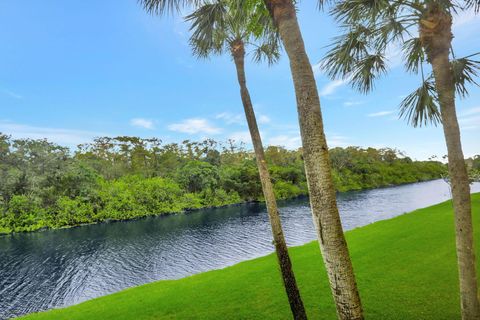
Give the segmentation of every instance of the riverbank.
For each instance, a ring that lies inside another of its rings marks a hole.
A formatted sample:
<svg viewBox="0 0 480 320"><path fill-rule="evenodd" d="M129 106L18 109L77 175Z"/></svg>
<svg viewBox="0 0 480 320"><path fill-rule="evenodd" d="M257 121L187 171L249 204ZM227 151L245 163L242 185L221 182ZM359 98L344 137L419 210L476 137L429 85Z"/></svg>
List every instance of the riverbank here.
<svg viewBox="0 0 480 320"><path fill-rule="evenodd" d="M0 216L0 237L18 233L23 233L40 232L48 230L56 230L74 228L86 226L94 224L129 221L133 221L150 217L172 215L176 214L194 212L204 210L238 206L250 203L264 203L264 200L249 200L247 201L241 200L237 202L228 202L217 205L203 205L190 208L179 207L170 211L160 212L155 213L150 212L146 212L143 214L136 214L124 216L117 218L112 217L99 219L94 221L88 221L90 218L74 224L58 225L52 225L34 224L20 231L15 231L9 228L2 227L2 216ZM337 194L354 191L361 191L394 187L422 182L434 181L440 179L421 179L417 181L392 184L379 185L379 186L360 189L348 189L341 191L337 190ZM307 193L300 193L293 196L278 199L279 205L283 202L299 198L309 197ZM81 205L79 208L76 204L67 209L72 216L78 211L82 212Z"/></svg>
<svg viewBox="0 0 480 320"><path fill-rule="evenodd" d="M448 201L441 204L419 210L388 220L378 222L346 233L367 318L374 319L456 319L460 317L452 208ZM234 318L253 319L290 319L290 314L274 255L264 257L240 263L231 267L204 273L178 280L157 282L129 289L67 308L27 316L26 319L189 319L199 318L206 319ZM335 319L335 311L317 244L313 242L306 245L292 248L291 255L303 298L311 319ZM474 226L480 225L480 194L473 194ZM480 229L475 230L477 257L479 257Z"/></svg>

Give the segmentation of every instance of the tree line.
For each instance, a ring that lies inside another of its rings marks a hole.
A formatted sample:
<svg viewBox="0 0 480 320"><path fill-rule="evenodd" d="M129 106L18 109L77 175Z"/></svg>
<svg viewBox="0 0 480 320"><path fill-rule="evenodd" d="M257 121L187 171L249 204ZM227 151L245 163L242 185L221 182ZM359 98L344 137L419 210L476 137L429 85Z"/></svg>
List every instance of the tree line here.
<svg viewBox="0 0 480 320"><path fill-rule="evenodd" d="M220 206L248 201L265 201L253 152L245 149L244 145L229 141L221 143L211 140L163 144L157 139L143 139L135 137L100 137L90 143L81 145L73 151L45 140L13 139L5 135L0 136L0 233L32 231L43 228L56 228L110 220L121 220L207 207ZM447 171L445 165L436 161L414 161L393 149L382 149L350 147L331 149L334 180L338 191L357 190L426 180L438 178ZM308 194L304 170L302 150L289 150L275 145L265 148L265 159L268 164L275 197L280 200Z"/></svg>

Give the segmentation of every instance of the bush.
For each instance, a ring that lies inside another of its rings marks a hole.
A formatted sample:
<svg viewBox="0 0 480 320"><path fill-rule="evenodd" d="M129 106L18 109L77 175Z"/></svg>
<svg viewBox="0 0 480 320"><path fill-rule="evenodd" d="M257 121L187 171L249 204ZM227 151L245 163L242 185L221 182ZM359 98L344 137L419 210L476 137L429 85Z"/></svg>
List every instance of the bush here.
<svg viewBox="0 0 480 320"><path fill-rule="evenodd" d="M302 194L301 190L298 186L294 185L291 183L283 181L277 181L274 185L274 192L277 199L286 199L296 197Z"/></svg>
<svg viewBox="0 0 480 320"><path fill-rule="evenodd" d="M101 209L97 218L101 220L111 219L120 220L157 214L179 212L184 209L183 198L183 192L179 185L170 179L156 177L154 178L144 178L137 176L129 176L118 180L103 182L99 193L101 205Z"/></svg>
<svg viewBox="0 0 480 320"><path fill-rule="evenodd" d="M3 227L4 229L8 229L15 232L21 232L37 230L45 225L45 221L43 219L45 215L44 212L37 201L24 195L14 195L8 203L7 210L4 218Z"/></svg>
<svg viewBox="0 0 480 320"><path fill-rule="evenodd" d="M53 219L52 223L54 227L69 226L73 226L86 223L92 222L92 218L94 214L92 204L84 202L78 199L71 199L65 196L58 199L55 206L55 210L53 215L54 219Z"/></svg>

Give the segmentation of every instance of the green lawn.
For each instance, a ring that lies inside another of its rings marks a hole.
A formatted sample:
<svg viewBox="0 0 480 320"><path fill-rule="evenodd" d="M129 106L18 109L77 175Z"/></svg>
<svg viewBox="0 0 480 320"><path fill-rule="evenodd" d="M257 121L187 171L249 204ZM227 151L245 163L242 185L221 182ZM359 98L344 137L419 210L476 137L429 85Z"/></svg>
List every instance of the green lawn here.
<svg viewBox="0 0 480 320"><path fill-rule="evenodd" d="M450 201L350 231L346 234L367 319L460 319L452 208ZM291 319L290 313L274 255L244 262L228 268L209 272L174 281L161 281L122 291L118 293L96 299L68 308L30 315L28 319L207 319ZM306 308L310 319L335 319L335 311L317 243L315 242L291 249L292 260ZM480 255L480 193L473 196L477 260Z"/></svg>

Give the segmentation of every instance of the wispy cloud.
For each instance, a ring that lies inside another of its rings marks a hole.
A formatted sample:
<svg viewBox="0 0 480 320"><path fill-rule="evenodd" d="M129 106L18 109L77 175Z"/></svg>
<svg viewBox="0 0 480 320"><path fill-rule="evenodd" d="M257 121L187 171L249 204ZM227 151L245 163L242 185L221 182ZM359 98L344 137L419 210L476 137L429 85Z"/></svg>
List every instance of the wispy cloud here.
<svg viewBox="0 0 480 320"><path fill-rule="evenodd" d="M154 129L155 129L154 121L149 119L141 118L134 118L130 120L130 124L133 126L151 130Z"/></svg>
<svg viewBox="0 0 480 320"><path fill-rule="evenodd" d="M460 113L462 114L459 114L463 117L470 116L470 115L479 114L480 112L480 107L473 107L475 108L471 108L466 110Z"/></svg>
<svg viewBox="0 0 480 320"><path fill-rule="evenodd" d="M224 112L217 114L215 117L215 119L223 120L226 124L233 124L244 125L245 123L245 117L241 114L235 114L228 112Z"/></svg>
<svg viewBox="0 0 480 320"><path fill-rule="evenodd" d="M316 75L320 74L321 70L321 62L318 63L313 65L312 64L312 69L314 74Z"/></svg>
<svg viewBox="0 0 480 320"><path fill-rule="evenodd" d="M459 122L462 129L467 130L479 129L480 127L480 116L474 116L472 117L463 117L459 119Z"/></svg>
<svg viewBox="0 0 480 320"><path fill-rule="evenodd" d="M20 100L24 98L23 96L17 93L7 89L3 88L1 90L0 88L0 92L1 92L13 98L18 99Z"/></svg>
<svg viewBox="0 0 480 320"><path fill-rule="evenodd" d="M462 130L473 130L480 129L480 107L475 107L466 110L460 113L459 118L459 120L458 120Z"/></svg>
<svg viewBox="0 0 480 320"><path fill-rule="evenodd" d="M333 94L338 88L344 85L348 82L348 79L337 79L339 80L334 80L322 87L319 93L320 96L323 97Z"/></svg>
<svg viewBox="0 0 480 320"><path fill-rule="evenodd" d="M396 112L391 110L390 110L388 111L383 111L367 114L367 117L381 117L393 114L394 113Z"/></svg>
<svg viewBox="0 0 480 320"><path fill-rule="evenodd" d="M47 139L52 142L72 147L82 143L90 142L94 137L103 136L108 136L109 134L97 132L70 129L46 127L41 127L22 124L4 120L0 120L0 132L10 135L14 138L21 139L29 138L32 139Z"/></svg>
<svg viewBox="0 0 480 320"><path fill-rule="evenodd" d="M342 104L347 107L348 107L360 105L364 104L364 102L362 101L347 101Z"/></svg>
<svg viewBox="0 0 480 320"><path fill-rule="evenodd" d="M261 113L258 117L257 121L261 124L266 124L271 122L271 119L267 116L262 114Z"/></svg>
<svg viewBox="0 0 480 320"><path fill-rule="evenodd" d="M228 112L223 112L216 115L215 119L223 120L227 125L233 124L242 125L246 125L246 122L245 115L241 114L236 114ZM256 118L257 118L257 122L261 124L266 124L271 122L271 118L266 115L259 113L257 113Z"/></svg>
<svg viewBox="0 0 480 320"><path fill-rule="evenodd" d="M472 23L475 22L480 22L480 17L478 14L477 15L473 9L469 9L471 10L463 11L459 11L459 13L458 14L454 14L453 19L453 27L455 33L455 29L459 28Z"/></svg>
<svg viewBox="0 0 480 320"><path fill-rule="evenodd" d="M169 130L183 133L194 134L200 133L211 134L217 134L221 132L221 128L216 127L209 123L207 119L199 118L189 118L191 119L186 119L178 123L169 124L168 128Z"/></svg>

